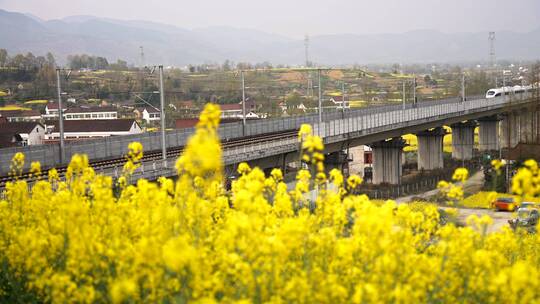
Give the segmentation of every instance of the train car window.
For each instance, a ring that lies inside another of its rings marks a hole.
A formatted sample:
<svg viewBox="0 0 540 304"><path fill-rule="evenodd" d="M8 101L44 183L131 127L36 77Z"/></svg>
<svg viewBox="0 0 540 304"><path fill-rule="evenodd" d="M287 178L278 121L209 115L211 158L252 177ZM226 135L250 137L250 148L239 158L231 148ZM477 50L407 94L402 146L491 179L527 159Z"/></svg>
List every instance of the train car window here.
<svg viewBox="0 0 540 304"><path fill-rule="evenodd" d="M501 96L501 93L498 93L494 96L497 97Z"/></svg>
<svg viewBox="0 0 540 304"><path fill-rule="evenodd" d="M488 91L487 94L489 96L491 96L495 94L495 91Z"/></svg>

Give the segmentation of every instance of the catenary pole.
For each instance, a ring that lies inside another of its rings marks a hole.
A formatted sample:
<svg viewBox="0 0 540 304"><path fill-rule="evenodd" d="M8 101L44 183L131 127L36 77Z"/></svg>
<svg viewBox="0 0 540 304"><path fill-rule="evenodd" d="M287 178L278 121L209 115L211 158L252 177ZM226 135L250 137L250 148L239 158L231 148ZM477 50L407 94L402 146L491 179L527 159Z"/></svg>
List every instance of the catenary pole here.
<svg viewBox="0 0 540 304"><path fill-rule="evenodd" d="M56 69L57 83L58 104L59 122L59 130L60 152L60 163L64 163L65 159L65 146L64 135L63 114L62 96L61 89L61 76L60 78L61 69Z"/></svg>
<svg viewBox="0 0 540 304"><path fill-rule="evenodd" d="M241 74L242 90L242 119L243 127L242 132L243 130L243 136L245 136L246 124L246 107L245 88L245 83L244 70L241 70Z"/></svg>
<svg viewBox="0 0 540 304"><path fill-rule="evenodd" d="M166 129L165 120L165 98L163 78L163 67L161 64L159 67L159 71L160 93L160 102L161 126L162 148L162 156L163 160L167 160L166 141L166 136L165 131L166 133L165 127Z"/></svg>
<svg viewBox="0 0 540 304"><path fill-rule="evenodd" d="M413 74L413 102L415 105L415 107L417 102L416 93L416 89L417 85L416 80L416 76L417 75Z"/></svg>
<svg viewBox="0 0 540 304"><path fill-rule="evenodd" d="M345 113L345 108L346 104L345 97L345 82L342 82L342 111L344 115Z"/></svg>
<svg viewBox="0 0 540 304"><path fill-rule="evenodd" d="M318 104L319 124L322 124L322 97L321 78L321 69L318 69L318 89L319 97ZM321 127L320 125L319 127Z"/></svg>
<svg viewBox="0 0 540 304"><path fill-rule="evenodd" d="M465 82L465 74L462 74L462 79L461 83L462 89L462 101L463 103L466 99Z"/></svg>
<svg viewBox="0 0 540 304"><path fill-rule="evenodd" d="M406 108L406 86L405 82L403 82L402 87L402 105L404 111Z"/></svg>
<svg viewBox="0 0 540 304"><path fill-rule="evenodd" d="M506 82L504 73L504 69L502 72L502 77L503 93L503 101L506 101Z"/></svg>

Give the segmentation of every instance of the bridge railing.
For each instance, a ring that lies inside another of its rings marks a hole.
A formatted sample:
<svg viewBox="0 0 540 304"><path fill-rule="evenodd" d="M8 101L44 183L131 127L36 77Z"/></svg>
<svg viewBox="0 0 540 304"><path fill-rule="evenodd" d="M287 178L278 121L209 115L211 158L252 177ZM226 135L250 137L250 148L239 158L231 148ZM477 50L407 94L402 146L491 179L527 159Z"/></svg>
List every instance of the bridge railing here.
<svg viewBox="0 0 540 304"><path fill-rule="evenodd" d="M485 100L468 97L468 101L463 102L455 98L429 102L420 102L416 105L406 104L404 110L401 104L349 110L344 112L338 111L328 111L323 113L324 128L316 127L316 133L324 137L346 133L355 130L367 130L385 125L391 127L392 124L427 118L436 115L444 115L461 111L468 111L492 105L516 101L510 96ZM67 161L75 154L87 154L90 159L95 160L117 158L127 153L127 147L130 142L137 141L142 143L146 151L159 151L161 147L161 133L146 133L134 135L110 137L84 141L67 143L65 151ZM220 137L225 140L268 133L278 132L299 128L302 124L307 123L314 126L318 125L318 113L300 116L252 121L248 121L244 132L241 122L220 125L219 131ZM44 168L59 166L60 162L58 145L38 145L34 146L7 148L0 150L0 175L6 175L9 171L11 159L16 152L23 152L28 160L25 165L27 171L31 161L39 161ZM194 132L193 128L179 130L167 131L167 148L173 148L185 145L190 135ZM522 94L521 98L529 98L527 94Z"/></svg>
<svg viewBox="0 0 540 304"><path fill-rule="evenodd" d="M492 98L493 99L481 99L450 103L440 103L427 105L420 107L408 107L404 109L392 106L384 108L386 111L368 113L352 117L347 117L329 121L323 122L323 127L319 127L318 123L314 123L314 130L316 134L322 137L328 137L337 136L353 132L363 131L364 134L394 129L400 124L416 124L422 120L431 120L435 117L452 116L458 116L500 108L507 105L527 101L532 95L523 94L518 97L512 96Z"/></svg>

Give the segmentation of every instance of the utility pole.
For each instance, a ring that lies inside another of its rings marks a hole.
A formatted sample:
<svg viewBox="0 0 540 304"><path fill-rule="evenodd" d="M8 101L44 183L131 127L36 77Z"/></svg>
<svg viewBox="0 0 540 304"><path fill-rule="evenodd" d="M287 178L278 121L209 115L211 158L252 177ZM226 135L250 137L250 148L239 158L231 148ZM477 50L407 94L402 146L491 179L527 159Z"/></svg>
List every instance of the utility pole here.
<svg viewBox="0 0 540 304"><path fill-rule="evenodd" d="M318 78L319 86L318 84L319 97L318 104L319 124L322 124L322 97L321 78L321 70L319 67L318 72ZM320 125L319 128L321 127Z"/></svg>
<svg viewBox="0 0 540 304"><path fill-rule="evenodd" d="M342 111L344 117L345 111L345 82L342 82Z"/></svg>
<svg viewBox="0 0 540 304"><path fill-rule="evenodd" d="M307 96L309 97L313 97L313 81L312 77L311 72L308 72L308 77L307 92Z"/></svg>
<svg viewBox="0 0 540 304"><path fill-rule="evenodd" d="M57 82L58 105L59 120L59 124L60 154L60 164L64 163L65 159L65 148L64 135L63 114L62 98L61 93L61 76L60 78L61 69L57 68L56 70Z"/></svg>
<svg viewBox="0 0 540 304"><path fill-rule="evenodd" d="M402 94L403 110L407 109L406 108L406 84L404 81L402 84Z"/></svg>
<svg viewBox="0 0 540 304"><path fill-rule="evenodd" d="M243 136L245 136L246 122L246 107L245 88L245 83L244 70L241 70L241 74L242 90L242 117L243 127L242 132L243 130Z"/></svg>
<svg viewBox="0 0 540 304"><path fill-rule="evenodd" d="M166 126L165 123L165 98L163 78L163 67L161 64L159 67L159 71L160 93L160 104L161 120L161 124L162 146L162 156L163 160L167 160L166 136L165 131Z"/></svg>
<svg viewBox="0 0 540 304"><path fill-rule="evenodd" d="M144 92L144 75L145 63L144 54L144 50L143 46L140 46L140 76L139 74L140 80L140 91L143 92Z"/></svg>
<svg viewBox="0 0 540 304"><path fill-rule="evenodd" d="M506 101L506 84L504 72L504 68L502 72L502 77L503 93L503 101Z"/></svg>
<svg viewBox="0 0 540 304"><path fill-rule="evenodd" d="M463 72L462 77L461 85L462 89L461 91L462 95L462 102L465 102L466 100L465 83L465 75Z"/></svg>
<svg viewBox="0 0 540 304"><path fill-rule="evenodd" d="M416 76L417 75L413 74L413 102L416 107L417 102L416 91L417 84L416 81Z"/></svg>

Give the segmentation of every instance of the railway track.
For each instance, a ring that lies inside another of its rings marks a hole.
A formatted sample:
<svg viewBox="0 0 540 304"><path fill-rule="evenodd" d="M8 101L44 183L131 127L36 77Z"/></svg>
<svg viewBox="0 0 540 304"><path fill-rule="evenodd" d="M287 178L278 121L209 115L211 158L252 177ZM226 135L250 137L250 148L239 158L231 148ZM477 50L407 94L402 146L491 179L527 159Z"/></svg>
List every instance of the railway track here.
<svg viewBox="0 0 540 304"><path fill-rule="evenodd" d="M245 145L250 145L272 140L288 139L297 136L299 130L290 130L286 131L246 137L236 139L221 141L222 150L238 147ZM126 162L126 157L124 156L120 158L109 159L90 162L90 166L96 171L120 167ZM159 149L153 151L145 152L140 162L149 162L162 160L162 153ZM167 149L167 158L177 158L183 151L185 146L178 147ZM2 176L0 179L0 189L4 189L7 183L14 180L12 176ZM28 171L19 176L18 180L34 181L38 178L32 177ZM59 176L63 176L67 170L67 166L64 166L56 168ZM53 168L44 168L39 178L40 179L44 179L48 178L48 170Z"/></svg>

